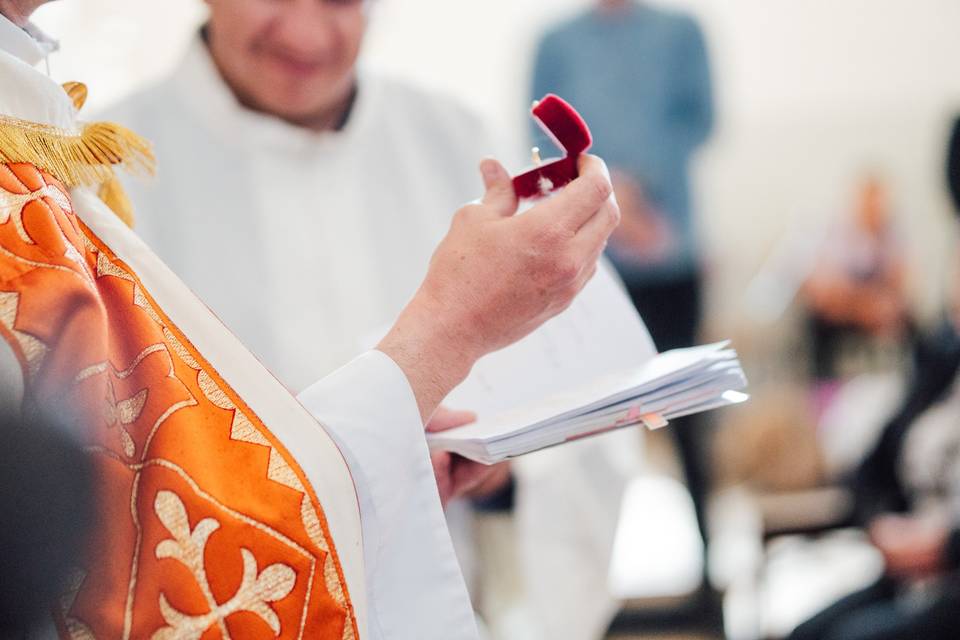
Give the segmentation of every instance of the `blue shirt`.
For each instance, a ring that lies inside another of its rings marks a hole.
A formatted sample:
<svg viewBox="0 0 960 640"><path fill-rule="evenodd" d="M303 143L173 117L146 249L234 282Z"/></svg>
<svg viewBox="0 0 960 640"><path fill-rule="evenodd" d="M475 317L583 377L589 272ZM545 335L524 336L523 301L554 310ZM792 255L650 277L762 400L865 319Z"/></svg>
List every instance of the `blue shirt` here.
<svg viewBox="0 0 960 640"><path fill-rule="evenodd" d="M592 152L603 157L609 165L635 178L642 185L650 201L666 215L679 244L675 252L660 263L632 262L628 256L610 255L627 280L654 282L688 277L700 269L690 204L688 167L691 154L707 139L713 124L713 112L709 66L702 31L691 17L634 3L622 12L607 13L591 10L551 30L542 38L536 57L533 85L534 100L552 92L568 100L587 120L595 137ZM536 128L536 143L545 149L552 149L552 143Z"/></svg>

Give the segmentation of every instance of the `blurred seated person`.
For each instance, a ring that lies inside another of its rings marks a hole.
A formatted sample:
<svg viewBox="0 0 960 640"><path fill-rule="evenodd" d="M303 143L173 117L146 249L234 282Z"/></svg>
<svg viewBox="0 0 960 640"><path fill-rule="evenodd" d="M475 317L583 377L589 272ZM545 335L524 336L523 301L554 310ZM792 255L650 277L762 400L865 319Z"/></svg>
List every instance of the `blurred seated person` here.
<svg viewBox="0 0 960 640"><path fill-rule="evenodd" d="M812 346L813 374L818 380L830 380L840 377L838 358L849 344L875 340L897 342L903 337L909 325L905 293L905 263L891 219L888 190L884 182L875 175L868 175L860 185L857 204L852 218L832 234L818 256L817 267L802 288L802 296L809 310Z"/></svg>
<svg viewBox="0 0 960 640"><path fill-rule="evenodd" d="M858 519L866 528L870 538L885 560L885 574L877 583L840 601L798 627L789 640L937 640L957 637L960 621L960 309L960 280L954 291L949 320L935 333L919 342L915 350L914 373L905 401L853 477ZM950 183L956 206L960 212L960 197L955 170L960 136L955 132L951 142Z"/></svg>

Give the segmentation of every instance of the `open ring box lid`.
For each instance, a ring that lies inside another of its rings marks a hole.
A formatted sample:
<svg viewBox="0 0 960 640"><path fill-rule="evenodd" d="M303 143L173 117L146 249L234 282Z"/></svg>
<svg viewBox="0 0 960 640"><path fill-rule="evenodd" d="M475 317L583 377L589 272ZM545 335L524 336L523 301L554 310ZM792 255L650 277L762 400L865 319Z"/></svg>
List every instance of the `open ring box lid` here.
<svg viewBox="0 0 960 640"><path fill-rule="evenodd" d="M534 199L546 196L568 184L578 176L578 164L579 156L590 148L593 142L591 132L581 115L568 103L554 94L548 94L532 106L531 114L540 127L565 154L562 158L547 160L543 163L513 178L514 189L519 199Z"/></svg>

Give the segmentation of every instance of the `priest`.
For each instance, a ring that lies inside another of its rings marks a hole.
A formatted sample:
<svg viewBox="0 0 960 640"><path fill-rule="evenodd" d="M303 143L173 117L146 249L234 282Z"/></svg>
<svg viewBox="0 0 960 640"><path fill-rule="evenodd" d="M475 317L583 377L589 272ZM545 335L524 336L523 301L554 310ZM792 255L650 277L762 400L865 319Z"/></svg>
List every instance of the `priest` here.
<svg viewBox="0 0 960 640"><path fill-rule="evenodd" d="M28 16L44 0L0 0L0 377L10 381L4 396L24 413L43 412L72 427L92 457L99 477L99 528L89 556L79 560L50 625L63 636L139 638L264 637L359 638L474 638L472 614L452 551L423 434L423 423L480 356L516 341L567 306L592 275L604 243L620 217L603 163L585 157L579 178L559 196L518 217L510 179L500 164L487 160L480 166L487 192L480 203L461 208L436 251L421 286L376 349L362 355L293 398L121 220L131 212L116 180L116 170L149 170L149 146L130 131L109 123L78 121L87 88L75 82L61 88L33 67L56 45L29 25ZM265 222L275 232L297 234L297 220L286 208ZM320 329L308 340L320 343L329 340ZM278 273L276 279L310 276Z"/></svg>

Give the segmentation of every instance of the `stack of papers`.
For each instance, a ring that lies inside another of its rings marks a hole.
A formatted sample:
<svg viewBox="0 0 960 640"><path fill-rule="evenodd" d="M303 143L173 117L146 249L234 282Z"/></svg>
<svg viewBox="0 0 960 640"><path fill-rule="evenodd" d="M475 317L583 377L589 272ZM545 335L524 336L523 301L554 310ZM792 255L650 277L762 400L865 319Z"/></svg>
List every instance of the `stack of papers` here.
<svg viewBox="0 0 960 640"><path fill-rule="evenodd" d="M650 357L636 366L591 379L584 383L488 417L481 415L477 423L428 436L431 448L449 451L485 464L493 464L506 459L630 425L644 424L649 428L659 428L676 418L745 401L747 382L736 353L727 342L673 351Z"/></svg>

